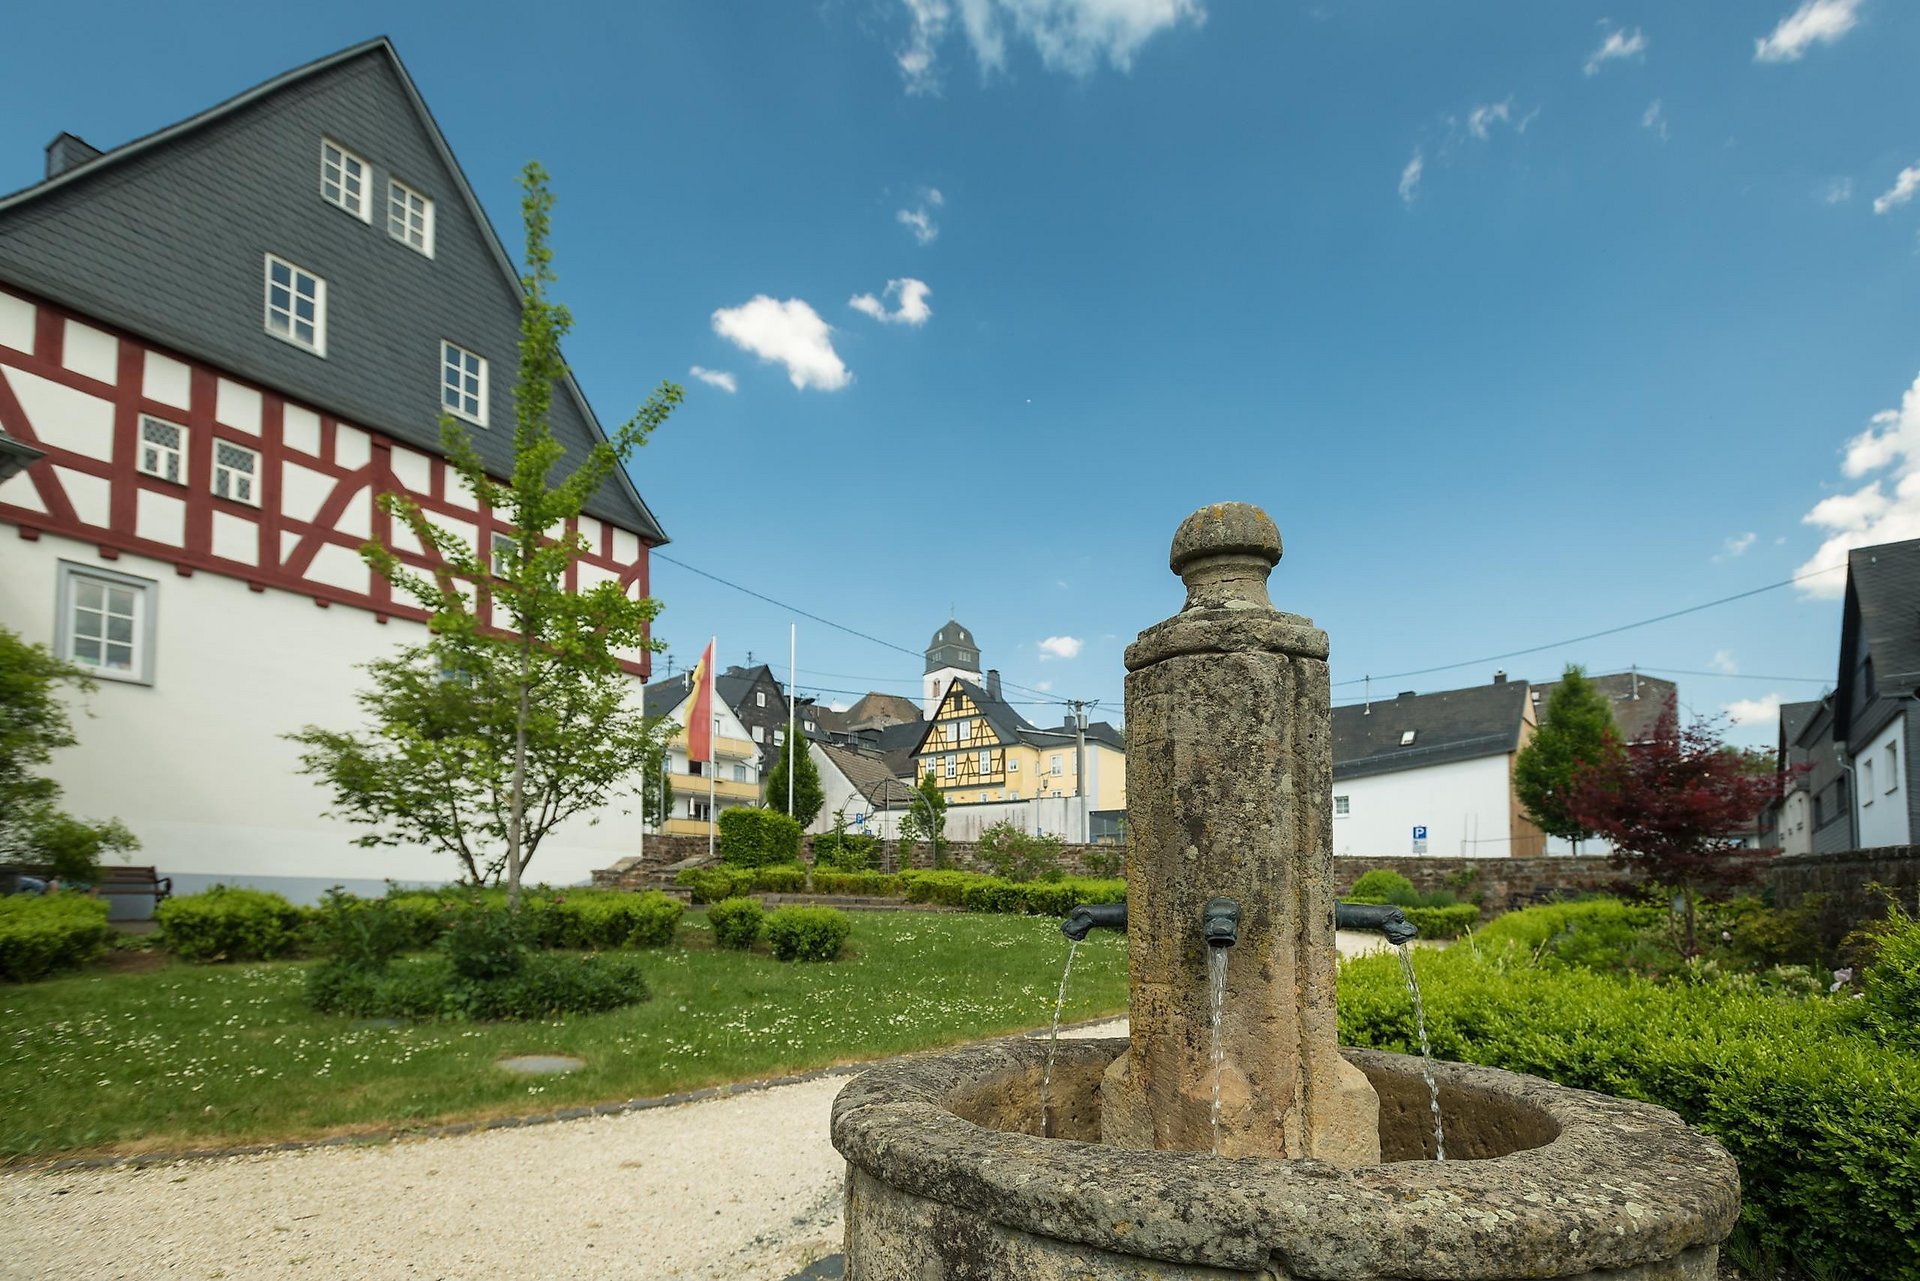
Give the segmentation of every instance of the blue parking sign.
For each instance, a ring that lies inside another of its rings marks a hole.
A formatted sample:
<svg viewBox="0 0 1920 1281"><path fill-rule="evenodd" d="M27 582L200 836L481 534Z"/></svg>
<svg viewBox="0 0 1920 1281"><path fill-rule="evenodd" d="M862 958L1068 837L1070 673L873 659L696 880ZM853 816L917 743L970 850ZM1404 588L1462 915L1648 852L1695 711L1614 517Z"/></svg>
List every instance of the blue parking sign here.
<svg viewBox="0 0 1920 1281"><path fill-rule="evenodd" d="M1413 839L1417 841L1423 841L1427 839L1428 835L1427 827L1423 825L1417 825L1413 827Z"/></svg>

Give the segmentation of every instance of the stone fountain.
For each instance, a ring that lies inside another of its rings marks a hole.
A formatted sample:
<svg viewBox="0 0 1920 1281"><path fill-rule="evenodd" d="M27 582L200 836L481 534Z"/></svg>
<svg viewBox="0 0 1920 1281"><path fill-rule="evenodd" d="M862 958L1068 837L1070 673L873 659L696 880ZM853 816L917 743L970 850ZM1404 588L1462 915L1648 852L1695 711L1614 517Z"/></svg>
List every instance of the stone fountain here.
<svg viewBox="0 0 1920 1281"><path fill-rule="evenodd" d="M1048 1045L1024 1039L915 1058L866 1072L843 1090L833 1108L833 1142L848 1161L847 1274L852 1281L999 1281L1010 1278L1261 1278L1267 1281L1458 1281L1559 1277L1598 1281L1709 1281L1738 1209L1738 1172L1723 1149L1667 1111L1477 1066L1433 1064L1449 1159L1436 1161L1428 1084L1415 1057L1337 1047L1331 842L1331 753L1327 637L1307 619L1274 609L1265 584L1282 551L1277 529L1258 507L1226 503L1196 511L1176 532L1170 562L1188 588L1182 612L1142 633L1127 653L1130 1038L1060 1043L1044 1133L1040 1097ZM1217 1023L1221 1062L1216 1075L1207 947L1222 899L1237 907L1237 935Z"/></svg>

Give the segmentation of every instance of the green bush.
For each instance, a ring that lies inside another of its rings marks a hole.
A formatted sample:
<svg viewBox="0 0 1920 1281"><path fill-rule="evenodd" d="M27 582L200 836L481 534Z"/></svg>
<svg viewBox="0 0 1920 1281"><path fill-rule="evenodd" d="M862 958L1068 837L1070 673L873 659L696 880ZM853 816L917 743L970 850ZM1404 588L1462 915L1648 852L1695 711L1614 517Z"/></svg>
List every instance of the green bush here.
<svg viewBox="0 0 1920 1281"><path fill-rule="evenodd" d="M327 891L322 903L310 916L306 932L312 948L350 970L382 968L395 957L424 945L420 937L423 931L420 897L411 898L404 906L393 898L361 899L336 886ZM428 942L444 928L444 913L438 901L431 901L432 934Z"/></svg>
<svg viewBox="0 0 1920 1281"><path fill-rule="evenodd" d="M0 898L0 980L20 982L36 979L61 970L77 968L104 953L115 931L107 924L108 906L105 902L75 892L46 895L10 895Z"/></svg>
<svg viewBox="0 0 1920 1281"><path fill-rule="evenodd" d="M1502 917L1510 943L1488 942L1493 926L1470 942L1416 954L1435 1057L1481 1063L1668 1107L1722 1141L1741 1166L1744 1225L1769 1247L1814 1275L1908 1281L1920 1278L1920 1073L1920 1057L1860 1036L1853 1001L1789 1000L1721 985L1665 984L1533 964L1525 937L1551 937L1552 927L1519 918L1558 908L1539 908ZM1396 956L1350 960L1341 970L1339 1016L1343 1042L1406 1052L1417 1046L1407 991Z"/></svg>
<svg viewBox="0 0 1920 1281"><path fill-rule="evenodd" d="M830 961L836 958L851 931L851 924L845 913L830 907L782 907L766 917L766 931L772 954L781 961Z"/></svg>
<svg viewBox="0 0 1920 1281"><path fill-rule="evenodd" d="M750 898L740 897L723 900L709 907L707 916L719 946L739 950L750 949L762 932L767 914L759 902Z"/></svg>
<svg viewBox="0 0 1920 1281"><path fill-rule="evenodd" d="M818 894L887 897L899 897L904 893L900 876L871 871L847 872L815 869L812 880L814 892Z"/></svg>
<svg viewBox="0 0 1920 1281"><path fill-rule="evenodd" d="M201 893L169 898L160 903L154 914L163 945L178 958L194 962L272 959L290 953L299 941L303 913L278 893L217 885Z"/></svg>
<svg viewBox="0 0 1920 1281"><path fill-rule="evenodd" d="M718 849L722 862L734 867L751 868L799 862L802 825L793 818L772 809L737 807L721 811L718 821Z"/></svg>
<svg viewBox="0 0 1920 1281"><path fill-rule="evenodd" d="M962 906L967 910L973 912L1012 914L1024 914L1027 910L1027 902L1023 887L997 877L981 877L966 886L962 894Z"/></svg>
<svg viewBox="0 0 1920 1281"><path fill-rule="evenodd" d="M1016 883L983 874L957 871L909 871L898 876L907 901L961 907L971 911L1066 916L1075 905L1125 902L1128 894L1125 880L1084 878Z"/></svg>
<svg viewBox="0 0 1920 1281"><path fill-rule="evenodd" d="M1344 898L1351 902L1392 904L1402 906L1413 906L1420 902L1419 894L1412 882L1401 873L1387 869L1372 869L1361 875Z"/></svg>
<svg viewBox="0 0 1920 1281"><path fill-rule="evenodd" d="M806 890L808 870L804 865L782 865L761 866L753 871L751 889L758 892L787 893L801 893Z"/></svg>
<svg viewBox="0 0 1920 1281"><path fill-rule="evenodd" d="M818 835L813 838L812 849L816 871L824 869L842 872L862 872L873 868L879 843L873 835L837 831Z"/></svg>
<svg viewBox="0 0 1920 1281"><path fill-rule="evenodd" d="M689 889L694 904L710 904L746 894L753 888L754 874L751 870L718 867L683 870L675 876L675 884Z"/></svg>
<svg viewBox="0 0 1920 1281"><path fill-rule="evenodd" d="M1444 906L1407 906L1402 909L1404 915L1420 932L1419 936L1428 939L1456 939L1476 925L1480 915L1480 907L1470 903Z"/></svg>
<svg viewBox="0 0 1920 1281"><path fill-rule="evenodd" d="M456 980L481 983L508 978L520 971L528 958L528 939L531 923L526 917L475 899L456 913L439 941L439 948L448 959Z"/></svg>
<svg viewBox="0 0 1920 1281"><path fill-rule="evenodd" d="M1623 902L1617 898L1598 897L1533 907L1501 915L1478 932L1481 941L1513 941L1529 951L1538 951L1570 935L1589 932L1617 939L1660 922L1663 915L1661 908Z"/></svg>
<svg viewBox="0 0 1920 1281"><path fill-rule="evenodd" d="M328 961L308 972L308 1000L322 1012L360 1017L468 1020L538 1019L563 1014L597 1013L637 1003L649 997L639 957L621 953L530 953L514 972L478 979L461 977L445 952L405 957L380 970L354 970Z"/></svg>
<svg viewBox="0 0 1920 1281"><path fill-rule="evenodd" d="M1874 957L1863 975L1863 1004L1867 1022L1886 1042L1920 1050L1920 923L1893 906L1889 913L1889 928L1880 932Z"/></svg>
<svg viewBox="0 0 1920 1281"><path fill-rule="evenodd" d="M907 901L911 903L929 903L960 908L966 885L983 878L977 874L951 870L909 870L899 875Z"/></svg>
<svg viewBox="0 0 1920 1281"><path fill-rule="evenodd" d="M1031 834L1006 819L987 827L979 836L976 846L976 855L1004 880L1019 882L1058 880L1061 876L1061 855L1063 844L1059 836Z"/></svg>
<svg viewBox="0 0 1920 1281"><path fill-rule="evenodd" d="M559 893L537 905L530 899L526 905L538 919L537 941L542 947L581 950L600 950L627 947L660 947L671 943L685 907L680 902L658 891L640 892L576 890Z"/></svg>

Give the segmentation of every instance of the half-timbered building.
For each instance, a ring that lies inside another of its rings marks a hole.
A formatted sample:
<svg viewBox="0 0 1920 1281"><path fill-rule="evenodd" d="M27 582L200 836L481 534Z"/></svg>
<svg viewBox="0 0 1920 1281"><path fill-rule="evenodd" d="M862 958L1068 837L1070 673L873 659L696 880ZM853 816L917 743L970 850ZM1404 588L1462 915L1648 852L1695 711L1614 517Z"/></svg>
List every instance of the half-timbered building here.
<svg viewBox="0 0 1920 1281"><path fill-rule="evenodd" d="M520 296L515 267L392 45L379 38L282 75L196 116L104 152L64 133L48 148L45 179L0 200L0 436L20 471L0 486L0 621L98 676L78 747L61 755L56 770L76 813L123 818L178 888L220 879L283 888L303 897L328 884L447 878L449 861L426 850L358 850L350 826L321 817L326 801L281 735L306 724L355 725L362 664L424 637L423 613L370 570L356 549L379 538L420 568L432 560L374 499L401 490L484 554L510 532L501 515L476 502L439 454L439 415L460 419L497 476L510 472ZM648 591L648 549L666 538L627 474L615 473L574 525L589 547L569 587L616 581L638 596ZM633 850L640 827L635 811L572 824L547 840L530 875L564 883ZM571 378L555 395L551 428L575 459L605 434ZM646 653L625 656L637 688L649 671Z"/></svg>

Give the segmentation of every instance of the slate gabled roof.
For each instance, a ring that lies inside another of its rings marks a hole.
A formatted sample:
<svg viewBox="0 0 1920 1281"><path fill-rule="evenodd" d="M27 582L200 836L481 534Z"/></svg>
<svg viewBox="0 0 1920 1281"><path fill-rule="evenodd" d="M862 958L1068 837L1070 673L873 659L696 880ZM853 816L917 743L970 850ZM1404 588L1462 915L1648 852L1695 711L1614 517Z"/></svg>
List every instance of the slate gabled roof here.
<svg viewBox="0 0 1920 1281"><path fill-rule="evenodd" d="M690 693L687 675L682 673L645 685L643 693L643 714L649 717L663 717L677 709Z"/></svg>
<svg viewBox="0 0 1920 1281"><path fill-rule="evenodd" d="M497 476L511 474L513 422L511 395L517 366L520 293L516 269L391 42L380 36L282 74L206 111L105 152L0 200L0 280L438 455L440 340L454 341L489 360L488 428L471 428L480 455ZM327 280L327 354L322 358L263 332L264 259L270 251ZM370 164L374 215L371 226L320 197L320 148L323 135L352 150ZM435 201L435 253L431 259L386 234L387 178L402 180ZM659 545L667 537L625 472L617 469L586 509ZM549 421L573 461L607 436L571 375L556 395Z"/></svg>
<svg viewBox="0 0 1920 1281"><path fill-rule="evenodd" d="M1788 750L1796 745L1802 732L1820 710L1822 703L1819 699L1801 702L1783 704L1780 708L1780 753L1783 763Z"/></svg>
<svg viewBox="0 0 1920 1281"><path fill-rule="evenodd" d="M1630 671L1588 676L1589 683L1610 700L1616 727L1623 742L1641 742L1651 738L1656 724L1670 700L1677 700L1677 686L1674 682ZM1547 721L1551 698L1560 681L1532 684L1537 723L1544 725Z"/></svg>
<svg viewBox="0 0 1920 1281"><path fill-rule="evenodd" d="M911 790L911 784L902 779L883 756L834 744L816 744L819 748L860 792L867 801L877 807L884 807L890 795L895 806L901 806L904 796L903 788Z"/></svg>
<svg viewBox="0 0 1920 1281"><path fill-rule="evenodd" d="M1849 739L1857 676L1850 658L1862 640L1871 659L1873 686L1859 702L1862 707L1875 696L1903 697L1920 690L1920 539L1854 549L1849 554L1835 706L1835 736Z"/></svg>
<svg viewBox="0 0 1920 1281"><path fill-rule="evenodd" d="M1521 745L1522 728L1530 703L1530 687L1524 680L1421 695L1408 693L1389 700L1375 700L1369 705L1340 706L1332 709L1332 732L1335 778L1347 778L1381 774L1512 752ZM1414 731L1413 743L1402 745L1403 737L1408 730Z"/></svg>

